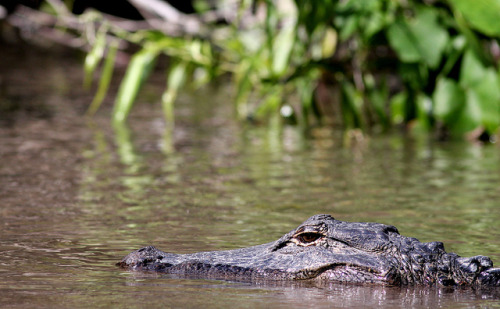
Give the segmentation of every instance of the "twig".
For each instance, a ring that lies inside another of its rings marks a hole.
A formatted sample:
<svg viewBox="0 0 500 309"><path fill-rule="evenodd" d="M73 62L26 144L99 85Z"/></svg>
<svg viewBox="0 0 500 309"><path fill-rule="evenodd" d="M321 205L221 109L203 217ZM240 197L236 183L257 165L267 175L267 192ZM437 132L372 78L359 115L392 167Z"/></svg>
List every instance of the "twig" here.
<svg viewBox="0 0 500 309"><path fill-rule="evenodd" d="M191 34L199 34L202 28L202 22L197 18L193 16L185 14L179 11L166 2L164 2L157 0L129 0L130 3L136 7L145 18L147 22L151 24L155 28L168 33L173 31L177 32L181 30L186 33Z"/></svg>

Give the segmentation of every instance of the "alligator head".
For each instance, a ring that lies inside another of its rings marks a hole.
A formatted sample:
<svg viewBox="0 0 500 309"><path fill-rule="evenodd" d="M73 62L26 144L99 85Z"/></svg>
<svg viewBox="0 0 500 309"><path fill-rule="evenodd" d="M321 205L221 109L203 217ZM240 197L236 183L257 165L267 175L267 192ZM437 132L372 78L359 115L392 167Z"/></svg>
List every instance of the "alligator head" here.
<svg viewBox="0 0 500 309"><path fill-rule="evenodd" d="M453 253L445 252L443 244L439 242L423 243L414 238L401 236L394 226L375 223L355 223L336 220L328 215L315 215L307 220L297 228L286 234L276 241L266 244L234 250L202 252L191 254L176 254L163 252L151 246L140 249L129 254L116 265L135 270L147 270L173 274L219 279L254 280L311 280L325 282L375 283L394 285L423 284L490 286L500 286L500 268L493 268L493 264L488 257L482 256L463 258Z"/></svg>

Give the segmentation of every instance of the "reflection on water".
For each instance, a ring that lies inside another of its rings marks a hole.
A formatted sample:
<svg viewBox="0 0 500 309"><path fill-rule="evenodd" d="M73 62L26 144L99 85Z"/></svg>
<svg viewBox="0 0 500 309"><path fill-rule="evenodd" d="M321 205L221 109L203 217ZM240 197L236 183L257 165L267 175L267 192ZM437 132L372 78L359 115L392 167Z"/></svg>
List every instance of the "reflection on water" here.
<svg viewBox="0 0 500 309"><path fill-rule="evenodd" d="M436 143L426 139L391 135L371 138L355 132L347 134L326 128L315 128L305 134L295 127L245 125L233 121L226 89L209 89L181 97L178 105L175 131L166 131L159 105L140 104L134 108L130 126L109 126L108 111L86 123L82 116L85 104L91 101L90 94L80 93L79 64L62 59L55 62L33 54L21 55L3 51L11 61L0 63L4 91L0 100L13 100L24 106L29 103L51 111L50 116L22 109L1 117L0 140L0 305L10 307L228 307L237 304L242 307L297 307L305 305L317 307L416 307L493 306L499 292L429 288L369 287L344 285L314 286L296 283L283 283L278 285L192 280L127 272L113 266L125 253L147 244L154 244L163 250L181 252L237 248L275 240L313 214L328 213L343 221L375 221L397 226L402 234L416 237L423 241L442 240L448 249L464 256L482 254L491 256L496 264L500 263L500 213L498 203L500 199L500 149L495 145L484 146L458 142ZM21 85L30 71L30 83L37 92L29 95ZM54 86L53 81L63 79L66 86ZM154 78L146 91L156 91Z"/></svg>

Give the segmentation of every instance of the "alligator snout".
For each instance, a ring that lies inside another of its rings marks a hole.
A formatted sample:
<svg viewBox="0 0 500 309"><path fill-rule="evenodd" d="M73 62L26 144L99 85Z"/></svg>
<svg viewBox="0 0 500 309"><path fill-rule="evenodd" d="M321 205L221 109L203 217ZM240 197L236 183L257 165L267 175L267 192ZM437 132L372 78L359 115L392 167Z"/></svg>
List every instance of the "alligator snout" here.
<svg viewBox="0 0 500 309"><path fill-rule="evenodd" d="M463 279L457 283L461 285L466 285L470 282L477 281L479 285L485 285L500 286L500 268L493 268L493 263L489 257L479 255L479 256L470 257L466 258L460 257L456 259L456 271L457 276L463 276Z"/></svg>

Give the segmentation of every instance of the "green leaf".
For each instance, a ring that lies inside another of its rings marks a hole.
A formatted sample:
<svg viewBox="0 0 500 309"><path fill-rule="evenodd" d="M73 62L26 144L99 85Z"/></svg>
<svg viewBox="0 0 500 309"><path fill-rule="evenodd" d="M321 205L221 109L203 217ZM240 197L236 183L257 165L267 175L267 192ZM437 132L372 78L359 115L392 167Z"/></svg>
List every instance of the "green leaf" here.
<svg viewBox="0 0 500 309"><path fill-rule="evenodd" d="M466 19L476 29L490 36L500 36L500 0L449 0L452 4Z"/></svg>
<svg viewBox="0 0 500 309"><path fill-rule="evenodd" d="M88 109L87 113L91 115L95 114L104 99L109 87L111 81L114 68L115 60L116 55L118 47L118 43L119 42L115 41L110 44L107 56L101 73L101 77L97 91L95 96Z"/></svg>
<svg viewBox="0 0 500 309"><path fill-rule="evenodd" d="M416 99L417 121L417 125L415 129L423 129L427 132L431 127L431 122L430 117L432 109L432 103L431 99L427 96L422 94L419 94Z"/></svg>
<svg viewBox="0 0 500 309"><path fill-rule="evenodd" d="M367 88L369 97L373 110L378 117L378 120L382 125L385 128L389 126L389 120L387 114L387 104L389 96L389 90L387 82L387 78L381 78L378 84L376 84L375 79L372 75L365 75L365 84Z"/></svg>
<svg viewBox="0 0 500 309"><path fill-rule="evenodd" d="M477 128L481 125L481 108L477 99L474 93L470 91L466 91L465 105L461 113L457 117L450 127L455 134L463 134L471 131Z"/></svg>
<svg viewBox="0 0 500 309"><path fill-rule="evenodd" d="M484 63L492 63L493 59L492 60L491 55L487 49L485 49L483 44L479 35L471 29L462 14L455 12L455 21L457 28L462 34L466 39L467 47L473 51L480 60Z"/></svg>
<svg viewBox="0 0 500 309"><path fill-rule="evenodd" d="M283 87L280 85L274 85L265 90L265 96L255 113L257 118L261 118L270 114L274 115L278 113L283 100L282 92L283 94Z"/></svg>
<svg viewBox="0 0 500 309"><path fill-rule="evenodd" d="M149 74L151 69L158 54L158 50L155 48L148 48L146 47L135 54L132 58L120 86L114 107L113 116L113 122L124 122L126 119L136 98L140 88Z"/></svg>
<svg viewBox="0 0 500 309"><path fill-rule="evenodd" d="M273 48L272 53L272 71L275 76L280 76L284 74L288 68L289 64L290 57L295 40L295 27L292 25L287 25L279 32L274 40Z"/></svg>
<svg viewBox="0 0 500 309"><path fill-rule="evenodd" d="M179 90L184 84L186 79L187 66L187 62L177 62L179 63L172 64L169 71L167 79L167 88L162 97L162 105L164 113L165 118L168 123L172 125L174 120L173 106Z"/></svg>
<svg viewBox="0 0 500 309"><path fill-rule="evenodd" d="M465 103L465 91L452 79L443 78L438 80L436 88L433 95L433 113L437 120L441 121L447 125L453 125L456 120L459 113L464 109Z"/></svg>
<svg viewBox="0 0 500 309"><path fill-rule="evenodd" d="M470 100L474 100L480 110L481 119L481 123L488 132L493 133L497 130L500 124L500 93L498 77L495 71L491 68L487 70L480 83L475 84L470 90Z"/></svg>
<svg viewBox="0 0 500 309"><path fill-rule="evenodd" d="M486 72L486 68L484 67L482 63L476 56L476 54L469 49L465 54L462 61L460 77L460 84L464 87L468 87L472 86L477 83L481 82L483 77Z"/></svg>
<svg viewBox="0 0 500 309"><path fill-rule="evenodd" d="M345 19L343 19L341 24L340 31L340 38L343 42L344 41L348 39L358 30L359 24L359 17L355 15L351 15Z"/></svg>
<svg viewBox="0 0 500 309"><path fill-rule="evenodd" d="M317 83L314 77L318 77L320 74L320 70L314 69L309 72L308 76L306 75L301 78L296 79L293 83L295 86L300 99L301 107L301 113L299 113L299 122L303 127L307 127L309 123L309 115L319 116L315 112L315 91L317 87Z"/></svg>
<svg viewBox="0 0 500 309"><path fill-rule="evenodd" d="M171 65L171 67L168 76L167 83L167 87L171 89L178 90L184 85L186 78L186 70L187 64L184 62L178 62L178 63Z"/></svg>
<svg viewBox="0 0 500 309"><path fill-rule="evenodd" d="M467 104L473 106L475 111L477 110L477 123L482 125L491 133L497 130L500 123L500 80L497 71L490 67L484 67L475 54L471 51L467 51L464 57L461 68L460 83L467 93Z"/></svg>
<svg viewBox="0 0 500 309"><path fill-rule="evenodd" d="M396 52L401 60L401 61L406 62L417 62L421 59L421 55L416 44L415 39L411 37L412 35L408 26L403 20L398 20L393 24L389 27L387 35L391 46Z"/></svg>
<svg viewBox="0 0 500 309"><path fill-rule="evenodd" d="M405 118L405 109L406 103L408 99L408 94L406 91L402 91L391 98L390 103L391 119L393 124L401 124L404 122Z"/></svg>
<svg viewBox="0 0 500 309"><path fill-rule="evenodd" d="M436 68L439 64L444 50L448 42L449 38L448 32L437 21L437 12L429 8L422 8L416 11L416 16L411 19L406 19L400 18L388 28L388 37L390 45L396 52L402 61L407 62L424 62L431 68Z"/></svg>
<svg viewBox="0 0 500 309"><path fill-rule="evenodd" d="M342 112L345 124L348 127L360 128L363 124L362 112L363 104L363 97L360 91L355 88L351 83L346 82L342 84Z"/></svg>
<svg viewBox="0 0 500 309"><path fill-rule="evenodd" d="M466 44L466 39L464 35L457 35L450 43L449 50L446 56L446 60L444 64L440 73L441 76L447 76L450 72L455 66L464 53L464 49Z"/></svg>
<svg viewBox="0 0 500 309"><path fill-rule="evenodd" d="M102 28L98 33L94 45L88 54L86 55L84 63L84 88L90 88L92 81L92 76L99 63L103 57L104 52L106 44L106 31Z"/></svg>
<svg viewBox="0 0 500 309"><path fill-rule="evenodd" d="M336 50L336 49L338 38L337 32L332 27L328 27L325 31L321 46L322 53L322 58L328 58L332 57Z"/></svg>
<svg viewBox="0 0 500 309"><path fill-rule="evenodd" d="M386 22L385 17L380 11L374 11L373 13L367 21L364 30L364 35L366 39L368 39L372 37L372 36L380 31L386 26ZM376 8L379 9L381 8Z"/></svg>
<svg viewBox="0 0 500 309"><path fill-rule="evenodd" d="M254 70L254 66L253 62L251 58L244 58L239 65L234 77L237 88L236 90L235 101L238 117L242 119L248 116L248 107L247 100L249 95L253 88L253 84L250 78L251 75Z"/></svg>

